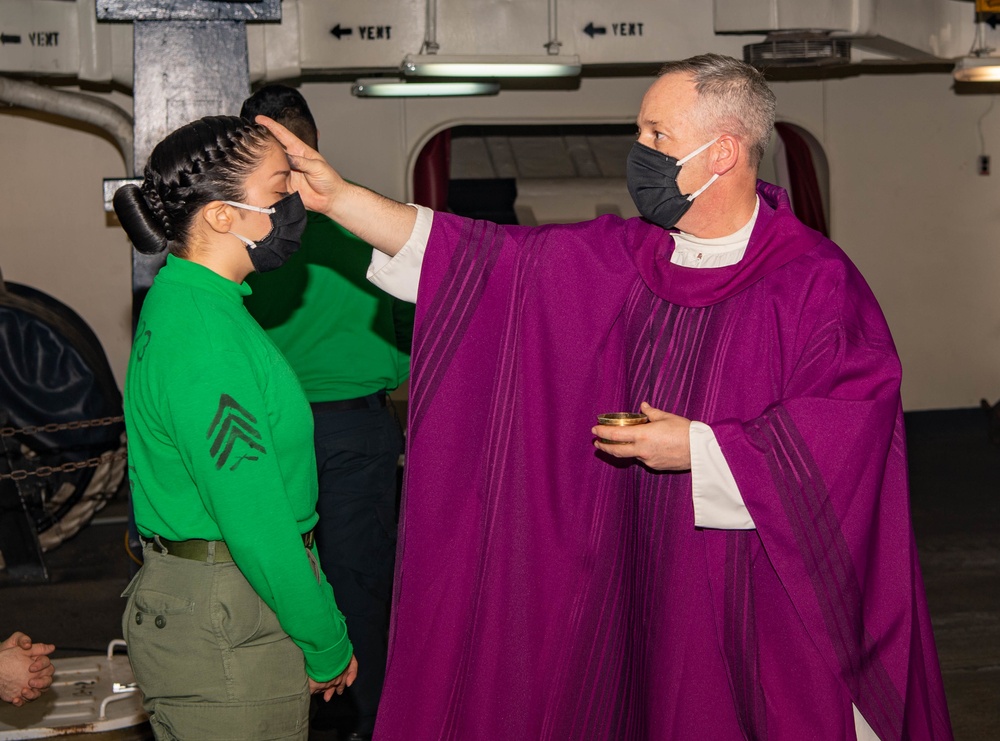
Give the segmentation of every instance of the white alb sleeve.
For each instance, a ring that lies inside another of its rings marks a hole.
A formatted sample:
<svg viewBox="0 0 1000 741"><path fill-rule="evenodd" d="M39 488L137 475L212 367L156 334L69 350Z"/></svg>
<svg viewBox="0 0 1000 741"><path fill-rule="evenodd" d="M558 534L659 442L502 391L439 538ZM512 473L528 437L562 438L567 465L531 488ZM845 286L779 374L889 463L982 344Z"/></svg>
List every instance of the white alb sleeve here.
<svg viewBox="0 0 1000 741"><path fill-rule="evenodd" d="M415 206L417 213L416 220L410 236L407 241L395 256L391 256L374 249L366 278L372 283L396 298L412 303L416 303L423 258L428 242L433 220L433 210L417 204L407 204Z"/></svg>
<svg viewBox="0 0 1000 741"><path fill-rule="evenodd" d="M695 525L703 528L738 530L755 529L755 526L719 444L710 426L700 422L692 421L689 433L691 456L692 490Z"/></svg>

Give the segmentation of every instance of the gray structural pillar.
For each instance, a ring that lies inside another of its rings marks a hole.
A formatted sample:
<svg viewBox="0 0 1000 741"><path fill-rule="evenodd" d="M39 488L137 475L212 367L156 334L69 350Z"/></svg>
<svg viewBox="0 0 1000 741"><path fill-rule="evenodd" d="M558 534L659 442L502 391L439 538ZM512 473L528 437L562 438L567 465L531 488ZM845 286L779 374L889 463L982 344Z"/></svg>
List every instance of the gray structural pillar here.
<svg viewBox="0 0 1000 741"><path fill-rule="evenodd" d="M140 177L153 147L170 132L191 121L207 115L221 114L236 115L250 90L246 22L281 21L280 0L259 0L255 2L218 2L214 0L97 0L97 17L99 21L134 23L134 68L133 79L135 176ZM165 261L165 255L146 256L132 250L133 328L144 297L156 273Z"/></svg>

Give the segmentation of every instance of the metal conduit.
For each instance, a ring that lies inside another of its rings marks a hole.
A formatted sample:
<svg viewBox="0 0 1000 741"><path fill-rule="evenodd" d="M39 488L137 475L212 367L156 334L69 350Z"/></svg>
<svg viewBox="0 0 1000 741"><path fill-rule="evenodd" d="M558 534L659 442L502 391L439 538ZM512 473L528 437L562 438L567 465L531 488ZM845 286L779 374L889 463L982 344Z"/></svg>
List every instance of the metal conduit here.
<svg viewBox="0 0 1000 741"><path fill-rule="evenodd" d="M425 5L425 37L421 54L436 54L440 48L437 42L437 4L436 0L426 0Z"/></svg>
<svg viewBox="0 0 1000 741"><path fill-rule="evenodd" d="M133 175L133 118L115 104L81 93L59 91L33 83L0 76L0 101L30 109L54 114L95 125L112 136L125 161L127 177Z"/></svg>
<svg viewBox="0 0 1000 741"><path fill-rule="evenodd" d="M545 46L549 55L558 55L560 51L562 44L558 39L557 8L557 0L548 0L548 15L549 39Z"/></svg>

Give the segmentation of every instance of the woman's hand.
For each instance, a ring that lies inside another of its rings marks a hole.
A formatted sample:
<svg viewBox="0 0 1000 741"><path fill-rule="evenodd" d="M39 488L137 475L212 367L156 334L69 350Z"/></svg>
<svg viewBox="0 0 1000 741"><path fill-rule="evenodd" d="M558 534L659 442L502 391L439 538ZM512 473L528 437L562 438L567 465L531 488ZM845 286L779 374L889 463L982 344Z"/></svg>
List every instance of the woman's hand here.
<svg viewBox="0 0 1000 741"><path fill-rule="evenodd" d="M335 693L339 695L343 693L346 688L352 685L356 678L358 669L358 663L356 657L352 654L351 660L341 674L326 682L318 682L308 677L310 694L315 694L322 693L324 701L329 701Z"/></svg>

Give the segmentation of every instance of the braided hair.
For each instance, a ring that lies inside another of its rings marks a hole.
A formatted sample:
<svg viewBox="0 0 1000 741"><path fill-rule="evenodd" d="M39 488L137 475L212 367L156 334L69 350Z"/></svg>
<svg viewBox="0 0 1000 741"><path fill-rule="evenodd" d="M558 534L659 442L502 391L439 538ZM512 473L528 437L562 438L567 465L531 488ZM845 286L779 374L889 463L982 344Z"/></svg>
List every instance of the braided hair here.
<svg viewBox="0 0 1000 741"><path fill-rule="evenodd" d="M154 254L167 249L181 257L187 253L189 233L196 213L205 205L216 200L243 200L245 180L259 163L269 144L276 141L263 126L232 116L208 116L188 124L171 133L154 148L145 167L142 185L127 184L116 191L113 201L115 211L123 228L137 250L146 254Z"/></svg>

